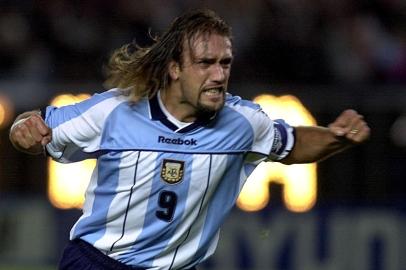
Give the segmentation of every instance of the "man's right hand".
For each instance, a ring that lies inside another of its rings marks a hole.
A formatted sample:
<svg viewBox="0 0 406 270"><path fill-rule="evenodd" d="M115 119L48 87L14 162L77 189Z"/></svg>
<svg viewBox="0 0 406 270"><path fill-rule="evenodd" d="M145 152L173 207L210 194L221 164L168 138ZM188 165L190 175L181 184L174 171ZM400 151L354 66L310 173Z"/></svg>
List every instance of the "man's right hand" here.
<svg viewBox="0 0 406 270"><path fill-rule="evenodd" d="M30 111L22 114L18 116L11 128L9 136L11 142L16 149L23 152L34 155L39 154L43 152L44 146L50 142L52 138L52 131L45 123L38 111Z"/></svg>

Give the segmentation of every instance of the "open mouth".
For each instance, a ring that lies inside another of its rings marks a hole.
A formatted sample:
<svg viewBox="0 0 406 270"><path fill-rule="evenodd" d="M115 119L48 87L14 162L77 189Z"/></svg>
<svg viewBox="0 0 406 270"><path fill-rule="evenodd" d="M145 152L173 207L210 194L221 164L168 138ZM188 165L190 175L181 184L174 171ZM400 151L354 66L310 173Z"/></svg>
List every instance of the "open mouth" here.
<svg viewBox="0 0 406 270"><path fill-rule="evenodd" d="M217 96L223 93L223 87L215 87L217 88L212 88L204 90L203 93L204 94L208 96Z"/></svg>

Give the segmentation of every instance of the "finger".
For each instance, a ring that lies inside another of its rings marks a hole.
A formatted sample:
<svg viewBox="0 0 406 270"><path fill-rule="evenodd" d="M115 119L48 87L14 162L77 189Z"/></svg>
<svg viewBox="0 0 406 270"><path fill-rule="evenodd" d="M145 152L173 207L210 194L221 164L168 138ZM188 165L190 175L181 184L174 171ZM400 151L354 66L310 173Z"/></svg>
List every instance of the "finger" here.
<svg viewBox="0 0 406 270"><path fill-rule="evenodd" d="M358 124L356 128L351 129L351 130L346 136L347 139L354 143L361 143L369 138L370 134L370 129L366 123L364 122L360 123L362 124Z"/></svg>
<svg viewBox="0 0 406 270"><path fill-rule="evenodd" d="M50 135L43 137L43 139L41 140L41 144L42 146L46 146L47 144L51 142L51 135Z"/></svg>
<svg viewBox="0 0 406 270"><path fill-rule="evenodd" d="M345 135L350 134L350 137L357 133L363 124L364 123L363 116L359 114L355 111L350 109L345 111L337 118L335 122L332 123L330 128L336 133L342 136Z"/></svg>
<svg viewBox="0 0 406 270"><path fill-rule="evenodd" d="M49 128L45 123L41 116L36 114L32 115L28 118L24 122L29 128L31 132L35 132L41 135L45 136L49 134Z"/></svg>
<svg viewBox="0 0 406 270"><path fill-rule="evenodd" d="M12 137L12 141L14 145L17 145L24 149L28 149L30 147L29 143L21 131L19 129L21 128L16 128L13 136Z"/></svg>
<svg viewBox="0 0 406 270"><path fill-rule="evenodd" d="M44 137L41 133L40 135L40 133L36 127L34 127L30 126L29 129L29 133L26 135L31 137L35 143L40 143Z"/></svg>
<svg viewBox="0 0 406 270"><path fill-rule="evenodd" d="M348 129L347 134L347 138L352 139L358 136L360 135L358 134L363 134L363 132L362 132L367 126L366 122L364 120L362 115L357 114L352 118L348 127L346 128Z"/></svg>
<svg viewBox="0 0 406 270"><path fill-rule="evenodd" d="M346 134L346 130L343 128L339 126L336 126L332 124L331 123L328 127L331 132L337 136L344 136Z"/></svg>
<svg viewBox="0 0 406 270"><path fill-rule="evenodd" d="M39 139L38 136L40 136L39 134L36 139L31 131L29 126L24 126L23 124L22 129L22 134L23 140L28 144L26 145L32 146L37 143L38 143L38 138L40 141L41 138Z"/></svg>
<svg viewBox="0 0 406 270"><path fill-rule="evenodd" d="M362 127L360 125L362 124L363 120L363 116L362 116L354 111L352 110L351 110L344 116L347 118L346 121L346 126L343 127L346 133L354 134L355 133L350 131L358 130Z"/></svg>
<svg viewBox="0 0 406 270"><path fill-rule="evenodd" d="M355 114L357 115L352 116L349 121L349 126L353 128L360 127L360 124L361 126L363 122L364 124L363 116L359 114Z"/></svg>
<svg viewBox="0 0 406 270"><path fill-rule="evenodd" d="M36 122L39 120L34 118L36 117L31 117L26 120L19 125L21 128L21 133L22 131L24 137L27 141L29 143L34 143L32 142L39 143L42 139L43 137L39 131L36 125Z"/></svg>
<svg viewBox="0 0 406 270"><path fill-rule="evenodd" d="M347 127L351 122L353 117L358 114L357 112L351 109L350 109L343 111L336 119L333 124L337 126L343 127Z"/></svg>
<svg viewBox="0 0 406 270"><path fill-rule="evenodd" d="M30 118L30 119L32 123L37 129L39 133L40 134L44 136L49 135L51 130L46 124L40 115L32 115Z"/></svg>
<svg viewBox="0 0 406 270"><path fill-rule="evenodd" d="M354 110L346 110L340 114L335 120L335 121L328 126L328 127L332 133L333 132L336 136L343 136L347 134L349 132L352 118L357 114Z"/></svg>
<svg viewBox="0 0 406 270"><path fill-rule="evenodd" d="M35 140L34 139L29 132L29 130L27 126L23 124L19 124L15 129L14 135L13 137L13 141L20 146L25 149L27 149L34 145L35 144Z"/></svg>
<svg viewBox="0 0 406 270"><path fill-rule="evenodd" d="M37 128L34 124L35 120L29 118L17 125L15 129L15 138L19 144L23 147L27 149L41 144L41 141L44 136L40 134Z"/></svg>
<svg viewBox="0 0 406 270"><path fill-rule="evenodd" d="M32 144L34 142L33 141L38 144L41 144L44 137L44 136L48 136L50 134L50 130L46 125L42 118L38 115L35 114L26 119L25 121L21 123L21 127L26 127L26 129L22 129L22 133L24 133L24 136L28 144Z"/></svg>

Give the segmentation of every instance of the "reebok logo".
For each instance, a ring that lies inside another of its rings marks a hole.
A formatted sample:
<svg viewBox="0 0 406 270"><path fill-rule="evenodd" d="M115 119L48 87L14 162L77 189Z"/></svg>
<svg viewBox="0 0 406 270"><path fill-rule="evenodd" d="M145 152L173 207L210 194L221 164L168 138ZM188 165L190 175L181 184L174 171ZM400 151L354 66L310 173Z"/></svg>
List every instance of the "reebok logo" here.
<svg viewBox="0 0 406 270"><path fill-rule="evenodd" d="M179 138L175 139L171 138L167 138L163 136L159 136L158 139L158 143L172 144L177 145L197 145L197 140L193 139L194 138L190 139L183 140Z"/></svg>

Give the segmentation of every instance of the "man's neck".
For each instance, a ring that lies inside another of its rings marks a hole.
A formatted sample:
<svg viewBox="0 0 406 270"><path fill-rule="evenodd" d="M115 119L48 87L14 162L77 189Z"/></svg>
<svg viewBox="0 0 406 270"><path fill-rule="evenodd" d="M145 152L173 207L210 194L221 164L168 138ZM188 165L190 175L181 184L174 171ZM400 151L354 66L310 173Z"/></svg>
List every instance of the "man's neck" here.
<svg viewBox="0 0 406 270"><path fill-rule="evenodd" d="M163 104L168 112L179 121L184 122L194 122L197 118L195 110L190 105L181 102L181 98L177 95L176 91L173 91L173 92L169 89L165 89L160 91L160 97Z"/></svg>

